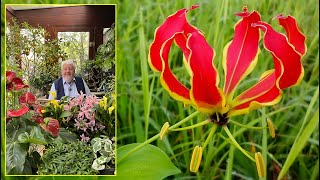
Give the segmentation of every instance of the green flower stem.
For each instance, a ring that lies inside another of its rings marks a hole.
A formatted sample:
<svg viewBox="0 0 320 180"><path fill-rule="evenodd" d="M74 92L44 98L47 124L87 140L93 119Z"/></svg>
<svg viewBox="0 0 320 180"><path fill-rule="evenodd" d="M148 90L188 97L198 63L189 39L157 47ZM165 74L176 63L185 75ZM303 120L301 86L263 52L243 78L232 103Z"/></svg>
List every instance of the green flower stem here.
<svg viewBox="0 0 320 180"><path fill-rule="evenodd" d="M268 127L267 126L259 127L250 126L242 124L232 120L229 121L229 122L239 126L242 127L250 129L259 130L263 129L267 129Z"/></svg>
<svg viewBox="0 0 320 180"><path fill-rule="evenodd" d="M225 180L232 180L232 172L234 160L234 156L235 146L231 144L230 143L229 155L227 162L227 166L225 174Z"/></svg>
<svg viewBox="0 0 320 180"><path fill-rule="evenodd" d="M234 138L233 136L226 125L224 125L223 128L229 137L231 141L232 141L236 148L237 148L245 155L250 159L255 162L255 159L244 150L237 142Z"/></svg>
<svg viewBox="0 0 320 180"><path fill-rule="evenodd" d="M169 130L171 131L176 128L180 126L182 124L190 120L194 117L198 115L198 114L201 112L197 111L195 112L182 120L175 124L170 127Z"/></svg>
<svg viewBox="0 0 320 180"><path fill-rule="evenodd" d="M17 107L17 96L16 98L17 94L13 89L12 93L13 97L13 109L16 109Z"/></svg>
<svg viewBox="0 0 320 180"><path fill-rule="evenodd" d="M160 133L159 133L154 136L150 138L144 142L140 144L136 147L131 150L121 158L118 159L117 163L121 163L120 162L131 154L148 144L152 142L160 137ZM182 120L170 127L169 130L173 130L173 129L190 120L194 117L198 115L199 113L199 111L197 111L195 112Z"/></svg>
<svg viewBox="0 0 320 180"><path fill-rule="evenodd" d="M218 126L218 124L214 123L213 122L213 126L207 138L202 147L204 150L205 148L208 144L209 142L212 138L212 137L216 130Z"/></svg>
<svg viewBox="0 0 320 180"><path fill-rule="evenodd" d="M182 128L173 129L170 131L181 131L191 129L202 126L208 124L212 122L211 120L206 120L199 123L195 124L194 125Z"/></svg>

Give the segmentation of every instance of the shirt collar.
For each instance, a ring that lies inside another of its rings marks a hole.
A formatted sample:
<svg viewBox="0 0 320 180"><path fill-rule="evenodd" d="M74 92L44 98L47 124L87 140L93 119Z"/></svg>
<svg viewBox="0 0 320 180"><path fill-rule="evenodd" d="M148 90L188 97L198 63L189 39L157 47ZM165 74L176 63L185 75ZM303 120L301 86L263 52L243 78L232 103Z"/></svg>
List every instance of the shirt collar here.
<svg viewBox="0 0 320 180"><path fill-rule="evenodd" d="M75 76L71 82L72 84L72 82L76 82ZM62 77L63 83L63 84L67 83Z"/></svg>

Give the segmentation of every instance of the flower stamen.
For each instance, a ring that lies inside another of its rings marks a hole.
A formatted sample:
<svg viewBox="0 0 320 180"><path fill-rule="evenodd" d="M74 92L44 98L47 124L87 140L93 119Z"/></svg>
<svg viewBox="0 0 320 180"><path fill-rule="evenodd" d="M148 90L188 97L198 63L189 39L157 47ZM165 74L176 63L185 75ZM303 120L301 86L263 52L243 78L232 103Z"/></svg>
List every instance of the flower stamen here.
<svg viewBox="0 0 320 180"><path fill-rule="evenodd" d="M190 165L190 171L193 172L197 172L199 168L201 162L203 149L201 148L203 147L197 146L196 146L193 151L191 160Z"/></svg>
<svg viewBox="0 0 320 180"><path fill-rule="evenodd" d="M269 128L269 132L272 138L275 138L275 129L273 124L271 120L270 120L268 117L267 122Z"/></svg>
<svg viewBox="0 0 320 180"><path fill-rule="evenodd" d="M265 176L265 167L264 160L260 152L256 152L258 153L255 153L256 166L257 168L258 174L260 178Z"/></svg>
<svg viewBox="0 0 320 180"><path fill-rule="evenodd" d="M221 114L218 112L215 113L211 115L210 114L210 118L212 122L222 126L228 123L229 122L229 118L227 117L227 113L223 114Z"/></svg>
<svg viewBox="0 0 320 180"><path fill-rule="evenodd" d="M164 136L166 135L168 131L170 126L169 123L170 122L166 122L162 127L160 131L160 140L163 140Z"/></svg>

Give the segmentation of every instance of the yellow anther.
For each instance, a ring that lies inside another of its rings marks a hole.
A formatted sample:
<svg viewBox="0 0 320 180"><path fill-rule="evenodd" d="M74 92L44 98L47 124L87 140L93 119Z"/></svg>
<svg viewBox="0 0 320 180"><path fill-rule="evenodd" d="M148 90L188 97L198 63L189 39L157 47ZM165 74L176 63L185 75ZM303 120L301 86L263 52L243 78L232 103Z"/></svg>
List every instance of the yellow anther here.
<svg viewBox="0 0 320 180"><path fill-rule="evenodd" d="M162 140L168 131L170 126L168 122L166 122L162 127L160 131L160 139Z"/></svg>
<svg viewBox="0 0 320 180"><path fill-rule="evenodd" d="M275 129L273 124L271 120L270 120L268 117L267 122L269 128L269 132L272 138L275 138Z"/></svg>
<svg viewBox="0 0 320 180"><path fill-rule="evenodd" d="M256 166L257 168L258 174L260 178L265 176L265 165L264 160L260 152L256 152L258 153L255 153Z"/></svg>
<svg viewBox="0 0 320 180"><path fill-rule="evenodd" d="M193 151L191 160L190 165L190 171L193 172L197 172L199 168L201 162L203 149L201 148L203 147L197 146L196 146Z"/></svg>

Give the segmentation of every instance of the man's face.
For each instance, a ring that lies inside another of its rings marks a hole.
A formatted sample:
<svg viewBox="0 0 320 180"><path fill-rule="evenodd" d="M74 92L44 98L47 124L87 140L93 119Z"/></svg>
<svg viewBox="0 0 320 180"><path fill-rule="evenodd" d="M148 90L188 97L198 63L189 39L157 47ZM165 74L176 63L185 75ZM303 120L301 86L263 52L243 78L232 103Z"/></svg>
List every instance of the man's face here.
<svg viewBox="0 0 320 180"><path fill-rule="evenodd" d="M69 83L73 80L74 76L74 72L75 74L74 70L73 65L69 64L64 64L62 68L62 76L65 81Z"/></svg>

